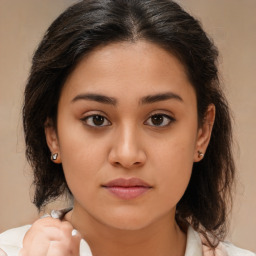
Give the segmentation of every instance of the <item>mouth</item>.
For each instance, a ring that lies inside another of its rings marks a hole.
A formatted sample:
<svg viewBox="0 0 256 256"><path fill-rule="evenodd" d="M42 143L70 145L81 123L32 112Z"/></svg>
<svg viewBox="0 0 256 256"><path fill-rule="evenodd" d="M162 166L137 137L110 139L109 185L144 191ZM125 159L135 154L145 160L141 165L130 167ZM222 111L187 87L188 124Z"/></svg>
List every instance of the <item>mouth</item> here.
<svg viewBox="0 0 256 256"><path fill-rule="evenodd" d="M144 194L153 188L149 184L142 180L138 178L132 178L128 179L120 178L111 181L101 186L104 188L112 194L117 197L124 200L129 200L134 199Z"/></svg>

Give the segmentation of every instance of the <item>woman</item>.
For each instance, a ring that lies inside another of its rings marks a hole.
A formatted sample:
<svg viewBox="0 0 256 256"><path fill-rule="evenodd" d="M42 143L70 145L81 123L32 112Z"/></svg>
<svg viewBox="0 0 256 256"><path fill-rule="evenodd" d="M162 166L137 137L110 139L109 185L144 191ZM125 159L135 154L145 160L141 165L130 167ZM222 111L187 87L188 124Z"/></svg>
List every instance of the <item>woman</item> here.
<svg viewBox="0 0 256 256"><path fill-rule="evenodd" d="M232 185L235 174L235 169L231 149L232 136L229 109L218 82L217 58L218 52L197 21L171 0L87 0L70 7L51 25L34 56L30 76L25 92L23 117L28 159L34 170L35 197L34 202L39 209L66 192L73 197L72 208L56 211L30 225L2 233L0 247L9 255L36 256L81 255L107 256L124 255L186 255L255 255L223 241L226 231L227 213L230 206Z"/></svg>

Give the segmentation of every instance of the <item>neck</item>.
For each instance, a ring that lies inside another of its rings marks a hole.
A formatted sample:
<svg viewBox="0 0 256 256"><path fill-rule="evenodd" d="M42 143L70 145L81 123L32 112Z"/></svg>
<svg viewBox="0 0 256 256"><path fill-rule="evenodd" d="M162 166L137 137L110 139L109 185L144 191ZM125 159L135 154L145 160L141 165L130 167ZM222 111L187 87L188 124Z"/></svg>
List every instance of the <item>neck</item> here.
<svg viewBox="0 0 256 256"><path fill-rule="evenodd" d="M123 230L111 227L99 222L93 218L84 216L81 218L79 211L74 208L65 218L81 233L83 238L87 241L92 251L93 256L138 256L144 255L159 256L169 256L173 255L178 256L184 256L186 244L186 234L183 233L175 221L175 218L169 214L165 216L146 227L138 230Z"/></svg>

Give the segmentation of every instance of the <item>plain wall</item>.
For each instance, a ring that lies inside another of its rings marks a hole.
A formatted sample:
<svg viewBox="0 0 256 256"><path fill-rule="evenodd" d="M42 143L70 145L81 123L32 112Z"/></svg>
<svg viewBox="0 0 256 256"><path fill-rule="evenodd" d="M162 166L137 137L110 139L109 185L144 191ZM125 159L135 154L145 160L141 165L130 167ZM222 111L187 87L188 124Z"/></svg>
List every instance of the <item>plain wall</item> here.
<svg viewBox="0 0 256 256"><path fill-rule="evenodd" d="M234 149L235 153L235 160L238 168L239 176L229 238L232 242L241 247L256 251L256 238L255 234L256 222L256 166L255 162L256 156L256 102L255 98L256 94L255 76L256 72L256 0L179 0L183 7L201 21L205 29L215 41L220 51L220 68L225 89L235 120L234 128L236 145ZM24 157L24 147L21 117L21 111L23 91L29 71L32 55L44 32L57 15L61 13L65 8L77 1L67 0L0 0L0 118L1 122L0 133L0 233L6 229L29 223L37 218L37 211L31 202L33 195L33 189L31 185L31 170Z"/></svg>

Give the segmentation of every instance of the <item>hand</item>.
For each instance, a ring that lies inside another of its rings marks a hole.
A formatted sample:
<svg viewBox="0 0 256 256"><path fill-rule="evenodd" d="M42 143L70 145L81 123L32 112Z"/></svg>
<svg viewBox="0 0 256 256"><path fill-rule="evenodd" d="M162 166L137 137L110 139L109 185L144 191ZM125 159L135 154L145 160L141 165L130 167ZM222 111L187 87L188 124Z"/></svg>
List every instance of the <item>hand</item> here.
<svg viewBox="0 0 256 256"><path fill-rule="evenodd" d="M20 251L19 256L79 256L79 248L81 236L76 230L74 233L72 225L66 221L62 221L49 217L41 219L37 220L26 234L23 241L23 247ZM71 234L73 230L73 235Z"/></svg>

